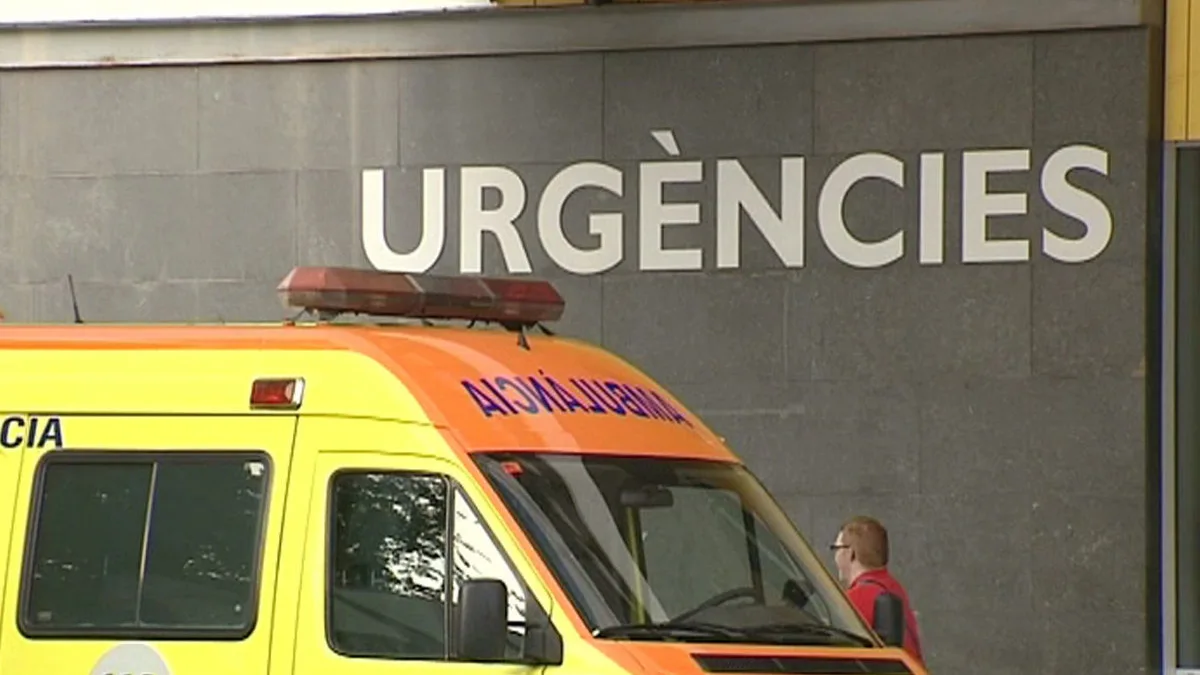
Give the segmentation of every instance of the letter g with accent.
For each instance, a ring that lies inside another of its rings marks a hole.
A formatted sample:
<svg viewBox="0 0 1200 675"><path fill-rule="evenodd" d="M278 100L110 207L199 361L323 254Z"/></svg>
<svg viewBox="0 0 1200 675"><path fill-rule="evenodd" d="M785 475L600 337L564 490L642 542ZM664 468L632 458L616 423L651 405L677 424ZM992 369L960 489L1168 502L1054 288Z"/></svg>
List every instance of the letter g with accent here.
<svg viewBox="0 0 1200 675"><path fill-rule="evenodd" d="M603 189L619 197L623 195L623 179L619 170L606 164L594 162L581 162L566 167L553 176L543 191L538 207L538 229L543 246L549 257L565 270L577 274L592 274L604 272L620 262L623 252L623 216L619 213L590 213L588 219L589 232L599 239L598 246L590 250L580 249L569 242L563 230L562 213L566 200L575 192L588 186Z"/></svg>
<svg viewBox="0 0 1200 675"><path fill-rule="evenodd" d="M845 263L858 268L869 268L882 267L901 258L904 250L904 232L900 230L884 240L873 242L864 242L852 237L844 221L843 210L845 197L854 184L864 179L873 178L883 179L899 187L904 188L904 165L899 159L883 153L865 153L850 157L835 168L827 178L819 196L818 211L819 229L828 249Z"/></svg>

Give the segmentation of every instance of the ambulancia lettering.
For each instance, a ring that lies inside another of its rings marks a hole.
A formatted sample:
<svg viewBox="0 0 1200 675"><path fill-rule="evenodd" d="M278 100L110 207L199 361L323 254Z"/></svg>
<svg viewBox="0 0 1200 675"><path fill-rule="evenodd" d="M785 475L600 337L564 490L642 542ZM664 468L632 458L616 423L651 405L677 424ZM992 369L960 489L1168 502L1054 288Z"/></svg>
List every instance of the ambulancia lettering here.
<svg viewBox="0 0 1200 675"><path fill-rule="evenodd" d="M554 378L539 370L536 375L509 375L461 381L463 387L486 417L515 415L572 414L610 415L650 419L692 426L691 422L657 391L617 381L578 377Z"/></svg>
<svg viewBox="0 0 1200 675"><path fill-rule="evenodd" d="M0 446L6 449L29 448L49 448L59 449L63 447L63 433L61 419L54 416L12 415L0 420Z"/></svg>

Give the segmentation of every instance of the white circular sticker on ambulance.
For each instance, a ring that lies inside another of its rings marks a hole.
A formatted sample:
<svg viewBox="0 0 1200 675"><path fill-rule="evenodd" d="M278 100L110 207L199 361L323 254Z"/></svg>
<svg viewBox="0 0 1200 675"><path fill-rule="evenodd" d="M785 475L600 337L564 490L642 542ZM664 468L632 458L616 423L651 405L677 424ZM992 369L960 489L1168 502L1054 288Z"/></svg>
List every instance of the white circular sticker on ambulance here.
<svg viewBox="0 0 1200 675"><path fill-rule="evenodd" d="M142 643L127 643L117 645L104 654L91 671L90 675L124 675L128 674L145 675L170 675L170 670L161 654L152 647Z"/></svg>

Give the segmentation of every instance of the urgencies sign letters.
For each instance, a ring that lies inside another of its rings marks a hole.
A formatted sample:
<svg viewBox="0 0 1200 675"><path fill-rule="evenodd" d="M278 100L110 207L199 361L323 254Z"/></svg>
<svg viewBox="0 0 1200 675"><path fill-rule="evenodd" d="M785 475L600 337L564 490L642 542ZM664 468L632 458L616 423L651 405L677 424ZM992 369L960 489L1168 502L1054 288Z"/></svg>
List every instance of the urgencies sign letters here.
<svg viewBox="0 0 1200 675"><path fill-rule="evenodd" d="M637 194L625 195L626 177L613 165L586 160L563 167L553 175L541 194L529 195L523 178L506 166L463 166L460 171L460 273L481 273L483 234L496 237L509 274L532 273L526 246L514 222L529 208L536 209L537 236L550 259L567 272L586 276L607 271L623 261L624 216L617 212L595 212L588 214L588 229L596 244L591 248L577 247L565 237L561 213L569 196L583 189L604 190L620 198L637 199L638 268L643 271L686 271L703 269L703 249L664 247L664 228L699 225L700 204L666 201L663 192L670 184L715 180L715 249L717 269L740 267L739 233L741 212L745 213L785 266L798 269L805 265L805 157L781 157L779 167L782 187L779 206L772 205L738 159L716 159L715 176L705 176L705 163L697 158L642 162L630 182ZM1109 152L1085 143L1060 146L1038 167L1032 167L1030 148L968 150L961 153L962 263L1004 263L1029 261L1035 244L1044 256L1063 263L1087 262L1102 254L1113 236L1113 219L1109 207L1096 195L1067 180L1073 170L1109 175ZM816 196L820 240L837 259L854 268L878 268L895 262L912 249L899 222L894 233L880 241L862 241L847 230L842 207L851 188L862 180L882 180L900 189L919 189L920 203L917 254L922 265L941 265L945 259L945 152L921 153L918 186L906 186L904 161L885 152L864 152L847 157L830 172ZM415 273L428 271L442 255L446 239L446 167L424 168L421 242L407 253L393 250L386 241L384 171L369 168L362 172L362 240L367 259L377 269ZM988 217L1028 214L1028 194L988 190L989 175L1037 170L1041 196L1051 208L1085 226L1083 235L1071 239L1044 228L1039 241L991 238L987 230ZM653 137L672 159L681 155L673 132L653 131ZM499 192L499 205L485 209L485 191Z"/></svg>

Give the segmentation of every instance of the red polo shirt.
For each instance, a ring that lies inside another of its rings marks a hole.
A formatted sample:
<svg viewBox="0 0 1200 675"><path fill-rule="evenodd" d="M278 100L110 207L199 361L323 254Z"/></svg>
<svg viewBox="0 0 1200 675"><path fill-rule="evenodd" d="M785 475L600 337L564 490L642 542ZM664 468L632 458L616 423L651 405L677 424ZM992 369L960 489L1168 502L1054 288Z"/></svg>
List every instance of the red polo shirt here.
<svg viewBox="0 0 1200 675"><path fill-rule="evenodd" d="M885 589L902 599L905 619L904 649L917 660L923 663L923 659L917 623L908 596L902 585L885 569L879 569L862 573L848 588L847 593L852 603L868 624L873 626L875 600Z"/></svg>

